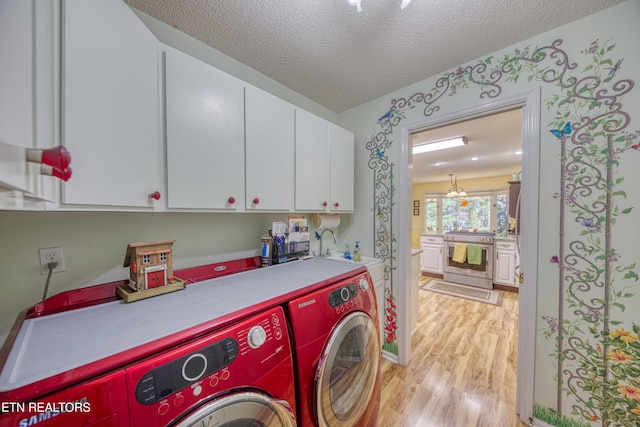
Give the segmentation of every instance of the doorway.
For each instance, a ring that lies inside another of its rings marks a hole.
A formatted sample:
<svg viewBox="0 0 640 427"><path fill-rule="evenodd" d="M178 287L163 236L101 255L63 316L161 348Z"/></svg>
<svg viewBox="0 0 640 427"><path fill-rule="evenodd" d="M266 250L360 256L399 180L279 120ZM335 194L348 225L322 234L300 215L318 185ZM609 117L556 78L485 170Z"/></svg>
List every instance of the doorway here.
<svg viewBox="0 0 640 427"><path fill-rule="evenodd" d="M516 408L521 420L526 422L533 416L533 391L535 336L535 316L538 252L537 248L538 222L537 217L538 205L539 157L540 131L540 88L535 89L435 118L427 118L400 126L401 152L398 177L399 227L401 231L401 244L399 248L399 256L400 264L398 270L399 283L406 284L410 283L411 259L411 193L413 165L411 149L413 133L517 108L523 107L522 138L522 196L521 205L522 219L521 272L524 278L519 290L518 361ZM398 287L399 313L404 314L398 320L398 362L405 365L411 357L410 293L408 285Z"/></svg>

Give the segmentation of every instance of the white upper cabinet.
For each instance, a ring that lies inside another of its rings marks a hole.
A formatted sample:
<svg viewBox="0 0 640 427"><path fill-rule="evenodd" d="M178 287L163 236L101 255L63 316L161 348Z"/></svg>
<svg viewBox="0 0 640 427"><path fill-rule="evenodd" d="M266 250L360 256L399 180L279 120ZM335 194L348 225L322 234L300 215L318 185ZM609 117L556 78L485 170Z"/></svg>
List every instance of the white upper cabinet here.
<svg viewBox="0 0 640 427"><path fill-rule="evenodd" d="M331 124L330 129L330 198L329 207L331 212L353 212L354 208L354 134L347 130Z"/></svg>
<svg viewBox="0 0 640 427"><path fill-rule="evenodd" d="M166 88L167 198L168 208L244 210L244 82L207 64L178 51L167 49L165 56Z"/></svg>
<svg viewBox="0 0 640 427"><path fill-rule="evenodd" d="M246 198L245 207L247 211L273 211L284 210L289 211L293 209L293 189L294 175L293 171L294 149L294 109L292 105L270 94L252 86L247 86L245 94L245 160Z"/></svg>
<svg viewBox="0 0 640 427"><path fill-rule="evenodd" d="M73 176L63 187L63 204L95 205L115 207L154 208L161 203L149 196L156 192L162 193L164 172L161 139L161 120L159 76L159 42L124 2L108 0L65 0L63 7L63 33L62 128L63 142L72 155Z"/></svg>
<svg viewBox="0 0 640 427"><path fill-rule="evenodd" d="M295 208L299 211L326 211L329 204L329 124L326 120L300 109L296 109L295 126Z"/></svg>
<svg viewBox="0 0 640 427"><path fill-rule="evenodd" d="M295 209L302 211L327 212L352 212L354 208L354 137L352 133L306 111L296 109L295 200Z"/></svg>
<svg viewBox="0 0 640 427"><path fill-rule="evenodd" d="M57 48L56 3L52 1L41 2L31 1L0 0L0 56L2 60L0 67L0 209L43 209L42 203L30 203L31 198L55 200L57 184L57 178L40 175L40 164L26 163L24 150L32 148L45 149L59 144L55 120Z"/></svg>

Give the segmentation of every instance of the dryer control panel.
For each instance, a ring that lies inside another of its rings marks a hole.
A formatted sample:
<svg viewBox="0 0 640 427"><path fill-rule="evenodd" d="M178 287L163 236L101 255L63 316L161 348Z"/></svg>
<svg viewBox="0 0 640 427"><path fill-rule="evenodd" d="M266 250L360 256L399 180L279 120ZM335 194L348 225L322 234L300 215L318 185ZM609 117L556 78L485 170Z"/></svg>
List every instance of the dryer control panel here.
<svg viewBox="0 0 640 427"><path fill-rule="evenodd" d="M358 296L358 288L355 283L352 282L345 286L340 288L333 291L329 294L329 303L332 308L334 308Z"/></svg>
<svg viewBox="0 0 640 427"><path fill-rule="evenodd" d="M138 402L147 405L153 404L176 391L180 390L203 377L219 370L229 365L236 357L238 353L238 344L234 339L226 338L205 348L159 367L150 371L141 378L137 385L135 395Z"/></svg>
<svg viewBox="0 0 640 427"><path fill-rule="evenodd" d="M199 335L195 332L191 339L184 340L181 344L170 348L125 367L125 375L130 427L157 427L169 425L198 409L200 404L241 389L263 390L265 394L285 400L293 407L295 403L293 375L293 361L286 318L282 307L276 306L251 314L247 314L237 322L221 325L215 319L201 327L209 329L207 333Z"/></svg>

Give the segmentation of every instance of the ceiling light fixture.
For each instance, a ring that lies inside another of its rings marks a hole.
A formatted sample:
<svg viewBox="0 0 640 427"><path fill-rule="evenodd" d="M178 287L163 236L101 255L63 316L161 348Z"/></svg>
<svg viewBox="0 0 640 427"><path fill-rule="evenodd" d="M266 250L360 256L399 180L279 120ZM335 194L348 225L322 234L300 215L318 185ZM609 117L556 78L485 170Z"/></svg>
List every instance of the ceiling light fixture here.
<svg viewBox="0 0 640 427"><path fill-rule="evenodd" d="M466 197L467 195L463 188L457 186L457 176L454 180L454 174L449 174L450 177L451 187L448 192L446 196L450 198L455 197Z"/></svg>
<svg viewBox="0 0 640 427"><path fill-rule="evenodd" d="M413 146L413 154L417 154L439 150L462 146L467 144L466 138L462 137L456 137L456 138L426 143Z"/></svg>
<svg viewBox="0 0 640 427"><path fill-rule="evenodd" d="M351 6L355 6L358 12L362 12L361 4L361 0L347 0L347 1ZM401 11L405 8L410 4L412 0L402 0L401 5Z"/></svg>

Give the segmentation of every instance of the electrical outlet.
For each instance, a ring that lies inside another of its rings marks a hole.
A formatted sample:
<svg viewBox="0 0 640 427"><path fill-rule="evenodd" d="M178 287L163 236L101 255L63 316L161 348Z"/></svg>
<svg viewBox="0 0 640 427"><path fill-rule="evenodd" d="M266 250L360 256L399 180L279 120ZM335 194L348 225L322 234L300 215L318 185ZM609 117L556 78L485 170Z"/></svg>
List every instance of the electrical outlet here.
<svg viewBox="0 0 640 427"><path fill-rule="evenodd" d="M41 270L41 274L44 275L49 273L49 269L48 264L51 262L57 262L57 266L51 271L55 273L60 272L65 272L65 267L63 249L62 247L52 247L50 248L43 248L39 249Z"/></svg>

